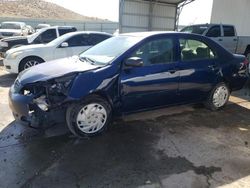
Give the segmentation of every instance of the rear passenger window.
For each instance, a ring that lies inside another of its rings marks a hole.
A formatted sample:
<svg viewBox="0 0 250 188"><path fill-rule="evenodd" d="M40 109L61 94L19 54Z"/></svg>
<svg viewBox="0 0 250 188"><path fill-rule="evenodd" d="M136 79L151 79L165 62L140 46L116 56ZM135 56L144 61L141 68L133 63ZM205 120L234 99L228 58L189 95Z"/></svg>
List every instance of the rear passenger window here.
<svg viewBox="0 0 250 188"><path fill-rule="evenodd" d="M144 64L144 66L156 64L164 64L173 62L174 58L174 44L172 39L157 39L159 40L154 40L147 43L141 47L136 51L134 53L131 57L139 57L143 60Z"/></svg>
<svg viewBox="0 0 250 188"><path fill-rule="evenodd" d="M224 34L225 37L234 37L235 35L235 31L233 26L223 26Z"/></svg>
<svg viewBox="0 0 250 188"><path fill-rule="evenodd" d="M221 31L220 26L214 26L210 28L206 35L208 37L220 37L221 35Z"/></svg>
<svg viewBox="0 0 250 188"><path fill-rule="evenodd" d="M202 42L197 40L185 39L180 39L181 56L181 60L184 61L202 60L205 59L214 59L216 56L212 49Z"/></svg>

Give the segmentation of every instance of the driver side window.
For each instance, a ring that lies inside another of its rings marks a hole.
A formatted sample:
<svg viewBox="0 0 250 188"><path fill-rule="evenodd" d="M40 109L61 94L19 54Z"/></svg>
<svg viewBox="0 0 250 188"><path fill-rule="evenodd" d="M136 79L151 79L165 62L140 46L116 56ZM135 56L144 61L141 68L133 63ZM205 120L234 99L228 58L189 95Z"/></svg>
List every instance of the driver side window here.
<svg viewBox="0 0 250 188"><path fill-rule="evenodd" d="M86 34L79 34L81 35L77 35L70 38L66 41L64 42L67 42L69 45L69 47L74 47L87 46L89 45L88 41L88 37L90 37Z"/></svg>
<svg viewBox="0 0 250 188"><path fill-rule="evenodd" d="M43 33L42 34L41 36L42 42L49 42L55 39L56 38L57 38L56 30L54 29L50 29L48 30Z"/></svg>
<svg viewBox="0 0 250 188"><path fill-rule="evenodd" d="M142 59L144 63L144 66L148 66L156 64L164 64L173 62L174 58L174 43L172 39L158 39L156 40L155 40L148 42L141 47L133 53L131 57L138 57Z"/></svg>

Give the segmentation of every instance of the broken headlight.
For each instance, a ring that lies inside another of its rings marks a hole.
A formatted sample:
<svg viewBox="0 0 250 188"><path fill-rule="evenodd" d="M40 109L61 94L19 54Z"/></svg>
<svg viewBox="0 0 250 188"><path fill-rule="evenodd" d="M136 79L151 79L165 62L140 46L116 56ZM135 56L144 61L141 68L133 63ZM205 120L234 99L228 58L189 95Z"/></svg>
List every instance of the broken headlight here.
<svg viewBox="0 0 250 188"><path fill-rule="evenodd" d="M71 75L69 76L62 77L60 78L54 79L53 84L50 86L49 91L50 94L57 93L63 94L66 95L71 85L71 84L75 77L75 75Z"/></svg>

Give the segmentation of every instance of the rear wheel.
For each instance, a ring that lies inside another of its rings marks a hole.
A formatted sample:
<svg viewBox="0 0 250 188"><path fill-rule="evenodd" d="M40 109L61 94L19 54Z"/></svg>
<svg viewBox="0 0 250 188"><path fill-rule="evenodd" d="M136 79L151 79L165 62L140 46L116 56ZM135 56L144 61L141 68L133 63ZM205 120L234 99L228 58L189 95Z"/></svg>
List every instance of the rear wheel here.
<svg viewBox="0 0 250 188"><path fill-rule="evenodd" d="M90 136L94 136L99 134L105 130L110 122L112 114L111 113L111 108L108 102L103 99L99 97L95 96L96 97L90 97L83 101L82 103L78 104L73 104L67 108L66 117L68 127L71 132L75 135L79 137Z"/></svg>
<svg viewBox="0 0 250 188"><path fill-rule="evenodd" d="M40 58L36 57L28 57L24 59L20 62L19 71L20 72L31 67L39 64L44 62L45 61Z"/></svg>
<svg viewBox="0 0 250 188"><path fill-rule="evenodd" d="M229 100L230 92L229 88L228 87L225 83L220 83L218 84L217 84L210 94L209 97L206 102L206 106L211 110L216 111L214 110L218 110L224 107L228 101Z"/></svg>

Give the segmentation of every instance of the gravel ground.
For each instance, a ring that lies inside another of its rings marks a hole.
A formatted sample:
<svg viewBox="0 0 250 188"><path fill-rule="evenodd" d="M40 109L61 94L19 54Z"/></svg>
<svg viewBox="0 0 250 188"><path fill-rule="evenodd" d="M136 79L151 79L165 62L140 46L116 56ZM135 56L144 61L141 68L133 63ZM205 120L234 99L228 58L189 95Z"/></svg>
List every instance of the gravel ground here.
<svg viewBox="0 0 250 188"><path fill-rule="evenodd" d="M64 125L56 125L44 131L29 128L14 122L8 105L7 94L9 87L15 79L15 75L7 74L0 65L0 170L0 177L1 187L61 187L140 187L171 187L195 188L210 187L250 187L250 106L247 88L234 94L230 100L230 104L220 111L212 112L199 106L182 106L135 114L116 120L108 132L100 136L89 139L78 139L71 136Z"/></svg>

